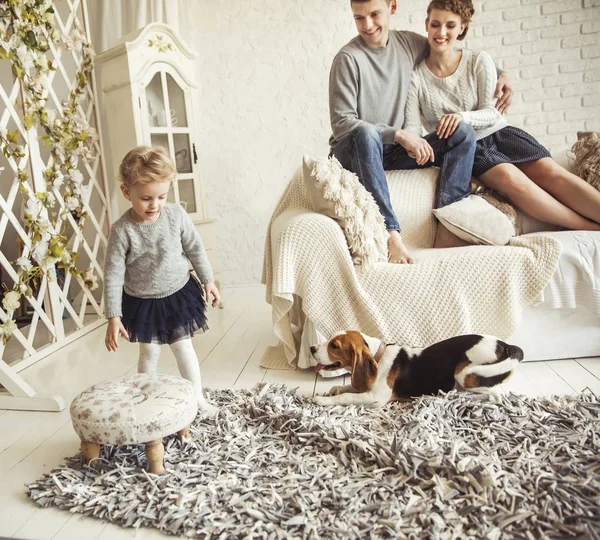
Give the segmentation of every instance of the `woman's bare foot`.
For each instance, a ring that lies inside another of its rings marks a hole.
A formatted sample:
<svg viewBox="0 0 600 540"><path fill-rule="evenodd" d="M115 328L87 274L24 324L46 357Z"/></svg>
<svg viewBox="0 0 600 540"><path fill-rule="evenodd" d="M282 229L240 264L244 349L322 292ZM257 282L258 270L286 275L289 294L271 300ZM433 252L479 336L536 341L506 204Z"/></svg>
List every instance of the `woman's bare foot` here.
<svg viewBox="0 0 600 540"><path fill-rule="evenodd" d="M433 247L436 248L462 247L470 245L473 245L460 238L451 232L438 221L436 235Z"/></svg>
<svg viewBox="0 0 600 540"><path fill-rule="evenodd" d="M408 250L402 241L399 231L391 230L389 232L388 247L388 260L390 263L401 264L411 264L415 262Z"/></svg>

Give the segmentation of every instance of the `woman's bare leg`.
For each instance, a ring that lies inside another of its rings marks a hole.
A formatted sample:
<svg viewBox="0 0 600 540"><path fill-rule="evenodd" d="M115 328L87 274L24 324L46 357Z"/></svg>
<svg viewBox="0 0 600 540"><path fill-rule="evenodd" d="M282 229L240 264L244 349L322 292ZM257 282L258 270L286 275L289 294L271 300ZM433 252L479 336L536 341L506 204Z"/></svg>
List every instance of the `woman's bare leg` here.
<svg viewBox="0 0 600 540"><path fill-rule="evenodd" d="M550 158L543 158L537 161L515 165L521 170L534 182L560 202L567 206L579 214L595 222L600 223L600 192L582 179L567 170Z"/></svg>
<svg viewBox="0 0 600 540"><path fill-rule="evenodd" d="M600 230L600 224L590 220L576 212L555 198L527 176L523 171L511 164L499 164L480 176L479 180L488 187L504 195L518 209L534 218L547 223L575 230Z"/></svg>

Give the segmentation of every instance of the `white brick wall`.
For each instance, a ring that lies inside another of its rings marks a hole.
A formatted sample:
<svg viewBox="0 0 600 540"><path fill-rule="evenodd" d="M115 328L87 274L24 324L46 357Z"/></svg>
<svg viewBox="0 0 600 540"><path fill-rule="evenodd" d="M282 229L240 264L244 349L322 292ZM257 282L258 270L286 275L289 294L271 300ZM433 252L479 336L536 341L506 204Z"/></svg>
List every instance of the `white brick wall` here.
<svg viewBox="0 0 600 540"><path fill-rule="evenodd" d="M301 155L326 156L330 131L328 108L328 76L332 59L339 48L356 35L348 0L179 0L179 6L187 5L193 11L181 23L185 39L199 54L197 74L202 96L199 112L200 137L197 147L213 215L219 219L219 254L226 284L254 283L260 280L265 232L271 212L289 179L301 164ZM466 46L485 50L509 73L517 92L507 120L531 133L552 151L570 148L578 130L600 129L600 0L475 0L476 13ZM391 26L423 33L427 0L398 0L399 7Z"/></svg>
<svg viewBox="0 0 600 540"><path fill-rule="evenodd" d="M511 123L530 132L552 151L568 148L576 141L576 131L600 130L600 0L480 0L474 2L476 12L464 46L476 50L486 50L493 56L498 66L508 71L516 91L514 103L506 117ZM422 15L428 4L427 0L401 2L400 15L394 27L407 27L423 33Z"/></svg>

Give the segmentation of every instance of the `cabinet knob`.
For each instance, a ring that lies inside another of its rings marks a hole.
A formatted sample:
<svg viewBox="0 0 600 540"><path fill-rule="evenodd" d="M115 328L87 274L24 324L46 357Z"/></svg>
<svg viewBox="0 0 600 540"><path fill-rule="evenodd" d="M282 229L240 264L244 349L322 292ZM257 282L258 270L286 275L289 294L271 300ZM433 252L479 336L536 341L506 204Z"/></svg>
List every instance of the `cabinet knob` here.
<svg viewBox="0 0 600 540"><path fill-rule="evenodd" d="M197 162L197 155L195 147L195 143L193 143L192 146L193 152L193 156L194 164L198 163Z"/></svg>

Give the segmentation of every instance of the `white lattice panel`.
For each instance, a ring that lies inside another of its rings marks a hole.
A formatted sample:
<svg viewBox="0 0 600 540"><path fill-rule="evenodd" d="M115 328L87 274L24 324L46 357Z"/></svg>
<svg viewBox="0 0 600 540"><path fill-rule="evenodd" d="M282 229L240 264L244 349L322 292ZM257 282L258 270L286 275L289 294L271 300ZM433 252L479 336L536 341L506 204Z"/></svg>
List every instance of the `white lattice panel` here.
<svg viewBox="0 0 600 540"><path fill-rule="evenodd" d="M69 246L77 255L76 267L82 269L91 268L98 281L98 288L92 291L85 287L82 280L57 267L56 274L42 279L29 298L22 297L21 307L14 314L18 327L4 348L0 343L0 384L16 398L7 397L6 392L0 393L0 408L57 408L43 400L36 405L32 390L17 376L18 372L102 323L102 297L103 267L110 221L101 138L97 137L90 154L79 156L77 168L83 177L82 186L84 209L88 216L79 218L72 211L61 217L66 205L64 188L51 186L49 190L57 200L51 212L55 213L56 229L68 238ZM23 221L26 198L19 191L18 170L25 167L29 174L30 195L48 190L42 172L52 164L51 149L40 142L35 126L27 131L23 119L23 95L19 81L13 75L9 60L0 60L0 130L18 131L26 155L17 162L0 154L1 179L0 184L0 275L3 286L10 290L18 281L17 268L14 262L21 254L26 256L36 248ZM84 0L56 0L53 4L57 26L61 36L60 43L53 43L46 55L56 69L48 74L47 109L61 117L67 99L76 85L76 76L83 62L83 55L75 47L68 50L64 43L78 30L89 36L86 6ZM99 117L95 95L95 82L92 74L88 78L84 93L77 106L77 114L100 134ZM0 318L4 323L9 314L0 306Z"/></svg>

